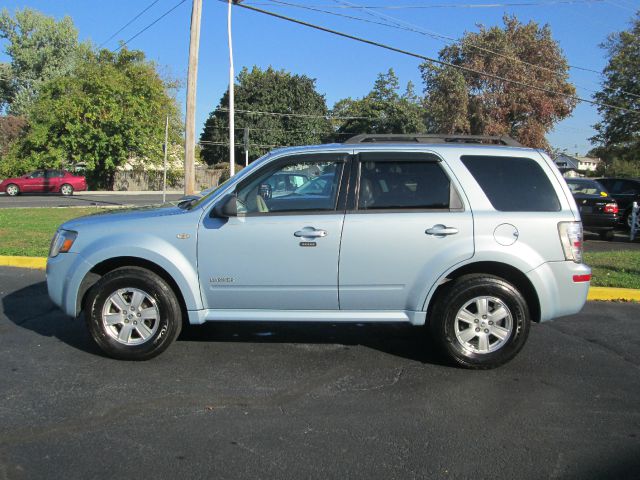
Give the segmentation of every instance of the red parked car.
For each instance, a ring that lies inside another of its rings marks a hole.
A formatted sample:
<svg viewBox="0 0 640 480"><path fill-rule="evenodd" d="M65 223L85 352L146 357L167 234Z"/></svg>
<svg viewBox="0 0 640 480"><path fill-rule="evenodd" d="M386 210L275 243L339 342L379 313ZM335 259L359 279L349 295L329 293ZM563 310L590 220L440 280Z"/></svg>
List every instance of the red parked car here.
<svg viewBox="0 0 640 480"><path fill-rule="evenodd" d="M74 191L82 191L87 190L87 184L84 176L76 176L64 170L49 169L45 169L32 172L21 177L13 178L8 178L0 183L0 192L6 192L9 196L14 196L20 193L48 193L52 192L59 193L63 195L72 195Z"/></svg>

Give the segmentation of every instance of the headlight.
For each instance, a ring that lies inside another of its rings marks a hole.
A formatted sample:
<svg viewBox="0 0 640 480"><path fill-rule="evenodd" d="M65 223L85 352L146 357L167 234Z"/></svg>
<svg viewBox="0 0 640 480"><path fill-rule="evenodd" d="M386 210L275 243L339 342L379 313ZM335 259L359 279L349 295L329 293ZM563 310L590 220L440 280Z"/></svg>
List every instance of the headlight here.
<svg viewBox="0 0 640 480"><path fill-rule="evenodd" d="M68 252L71 248L74 242L77 237L77 232L73 231L63 230L58 230L53 238L50 246L49 257L54 258L60 253L64 253Z"/></svg>

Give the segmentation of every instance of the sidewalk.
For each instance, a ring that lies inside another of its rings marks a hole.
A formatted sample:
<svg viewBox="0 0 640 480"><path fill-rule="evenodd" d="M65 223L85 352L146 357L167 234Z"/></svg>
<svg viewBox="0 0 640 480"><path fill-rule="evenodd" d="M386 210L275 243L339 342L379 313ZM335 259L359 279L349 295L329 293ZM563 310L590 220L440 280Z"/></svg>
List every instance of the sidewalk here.
<svg viewBox="0 0 640 480"><path fill-rule="evenodd" d="M162 195L163 191L84 191L80 192L75 192L75 196L90 195ZM184 190L167 190L166 193L168 195L184 195Z"/></svg>

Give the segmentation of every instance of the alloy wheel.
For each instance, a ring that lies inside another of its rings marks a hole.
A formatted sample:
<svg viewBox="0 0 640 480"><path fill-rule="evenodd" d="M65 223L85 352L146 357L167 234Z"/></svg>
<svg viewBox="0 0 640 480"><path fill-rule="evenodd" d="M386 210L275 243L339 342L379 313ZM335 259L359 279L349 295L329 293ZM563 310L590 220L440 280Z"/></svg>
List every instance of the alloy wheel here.
<svg viewBox="0 0 640 480"><path fill-rule="evenodd" d="M142 290L134 288L124 288L113 292L106 300L102 310L102 321L105 332L120 343L127 345L139 345L144 343L154 336L160 322L160 313L154 298Z"/></svg>
<svg viewBox="0 0 640 480"><path fill-rule="evenodd" d="M513 317L507 305L497 297L489 296L480 296L470 300L459 310L456 316L454 328L456 339L464 349L472 353L483 354L494 352L502 347L509 339L513 332Z"/></svg>

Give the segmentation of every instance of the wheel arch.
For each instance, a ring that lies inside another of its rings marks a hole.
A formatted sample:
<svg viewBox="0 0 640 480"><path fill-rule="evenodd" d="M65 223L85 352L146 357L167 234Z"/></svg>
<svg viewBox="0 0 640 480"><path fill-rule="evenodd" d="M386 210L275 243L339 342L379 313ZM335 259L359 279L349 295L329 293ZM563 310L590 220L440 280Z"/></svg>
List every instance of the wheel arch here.
<svg viewBox="0 0 640 480"><path fill-rule="evenodd" d="M101 278L107 273L119 268L126 267L136 267L145 269L151 271L161 277L173 290L179 302L183 315L183 319L187 320L187 308L185 299L182 291L178 284L169 272L159 265L150 260L138 257L128 256L122 256L109 258L93 266L85 275L80 284L77 299L76 311L79 312L84 309L85 304L90 288Z"/></svg>
<svg viewBox="0 0 640 480"><path fill-rule="evenodd" d="M531 316L531 321L540 322L541 316L541 310L539 297L534 286L527 276L520 270L511 265L499 262L487 261L481 261L463 265L447 274L443 277L442 281L428 300L427 311L427 322L432 312L432 311L438 300L446 290L450 281L465 275L474 274L485 274L499 277L509 282L521 292L525 299Z"/></svg>

